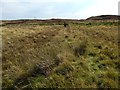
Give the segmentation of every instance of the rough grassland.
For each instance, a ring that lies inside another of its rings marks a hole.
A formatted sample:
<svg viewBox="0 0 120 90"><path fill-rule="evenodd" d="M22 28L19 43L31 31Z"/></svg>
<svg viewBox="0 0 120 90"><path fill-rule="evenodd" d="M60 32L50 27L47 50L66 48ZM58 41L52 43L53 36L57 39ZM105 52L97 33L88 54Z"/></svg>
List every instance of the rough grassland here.
<svg viewBox="0 0 120 90"><path fill-rule="evenodd" d="M31 88L33 89L38 88L118 88L118 32L118 26L114 25L114 23L109 23L109 22L101 24L96 25L96 23L92 23L84 24L84 22L80 24L75 24L69 23L70 26L65 28L63 25L43 25L35 24L19 25L21 24L15 25L10 25L2 26L2 41L3 39L2 46L3 50L2 51L2 59L3 65L2 63L3 75L2 73L3 82L2 84L4 89L7 88L14 88L18 89Z"/></svg>

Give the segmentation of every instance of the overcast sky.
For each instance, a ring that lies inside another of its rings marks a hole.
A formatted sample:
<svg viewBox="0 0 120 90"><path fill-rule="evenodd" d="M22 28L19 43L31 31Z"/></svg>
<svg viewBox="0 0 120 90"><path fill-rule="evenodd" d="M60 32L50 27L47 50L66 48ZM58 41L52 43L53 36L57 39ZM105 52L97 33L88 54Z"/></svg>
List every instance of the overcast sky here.
<svg viewBox="0 0 120 90"><path fill-rule="evenodd" d="M42 19L59 18L65 18L70 19L68 18L75 19L85 19L91 16L104 15L117 15L118 13L118 1L120 0L0 0L0 19Z"/></svg>

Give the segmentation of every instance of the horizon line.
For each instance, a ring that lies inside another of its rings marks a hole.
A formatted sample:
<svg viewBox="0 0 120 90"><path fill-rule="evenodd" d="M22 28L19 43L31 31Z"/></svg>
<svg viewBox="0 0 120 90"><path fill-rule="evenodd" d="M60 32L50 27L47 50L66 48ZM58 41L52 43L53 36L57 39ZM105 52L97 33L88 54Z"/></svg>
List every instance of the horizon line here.
<svg viewBox="0 0 120 90"><path fill-rule="evenodd" d="M104 16L120 16L120 15L110 14L105 14L103 15L97 15L91 16L87 18L65 18L63 17L64 18L60 17L62 18L58 17L53 18L55 17L51 18L36 18L38 17L30 18L24 18L12 19L0 19L1 20L49 20L56 19L60 19L73 20L85 20L91 17Z"/></svg>

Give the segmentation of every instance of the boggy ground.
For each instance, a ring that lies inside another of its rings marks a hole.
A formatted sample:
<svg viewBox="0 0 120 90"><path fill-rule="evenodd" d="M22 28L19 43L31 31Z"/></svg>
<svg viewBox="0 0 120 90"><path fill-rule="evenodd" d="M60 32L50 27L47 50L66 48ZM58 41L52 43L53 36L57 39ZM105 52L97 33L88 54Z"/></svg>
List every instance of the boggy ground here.
<svg viewBox="0 0 120 90"><path fill-rule="evenodd" d="M115 22L96 22L99 24L93 23L89 23L83 22L81 23L69 23L69 27L65 27L59 24L48 25L32 24L15 24L2 26L2 66L3 72L2 77L3 81L2 86L3 84L3 89L9 88L22 89L29 88L33 89L38 88L118 88L118 67L119 69L118 60L118 27Z"/></svg>

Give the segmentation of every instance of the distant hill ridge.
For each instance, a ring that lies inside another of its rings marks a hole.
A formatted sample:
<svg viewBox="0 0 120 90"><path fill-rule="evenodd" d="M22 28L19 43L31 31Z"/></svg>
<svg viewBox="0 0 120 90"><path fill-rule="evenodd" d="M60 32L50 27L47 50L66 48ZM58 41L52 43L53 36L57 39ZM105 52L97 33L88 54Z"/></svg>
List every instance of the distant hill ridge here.
<svg viewBox="0 0 120 90"><path fill-rule="evenodd" d="M99 16L93 16L86 19L87 20L116 20L120 19L120 15L101 15Z"/></svg>
<svg viewBox="0 0 120 90"><path fill-rule="evenodd" d="M76 22L89 21L98 21L96 20L100 21L103 20L101 21L110 20L119 20L120 19L120 15L102 15L98 16L93 16L86 19L53 19L55 18L51 19L45 19L47 20L38 19L25 19L11 20L0 20L1 21L3 22L0 24L0 25L11 24L18 24L31 23L57 23L55 22L59 23L63 23L65 21L70 22L74 22L78 23Z"/></svg>

